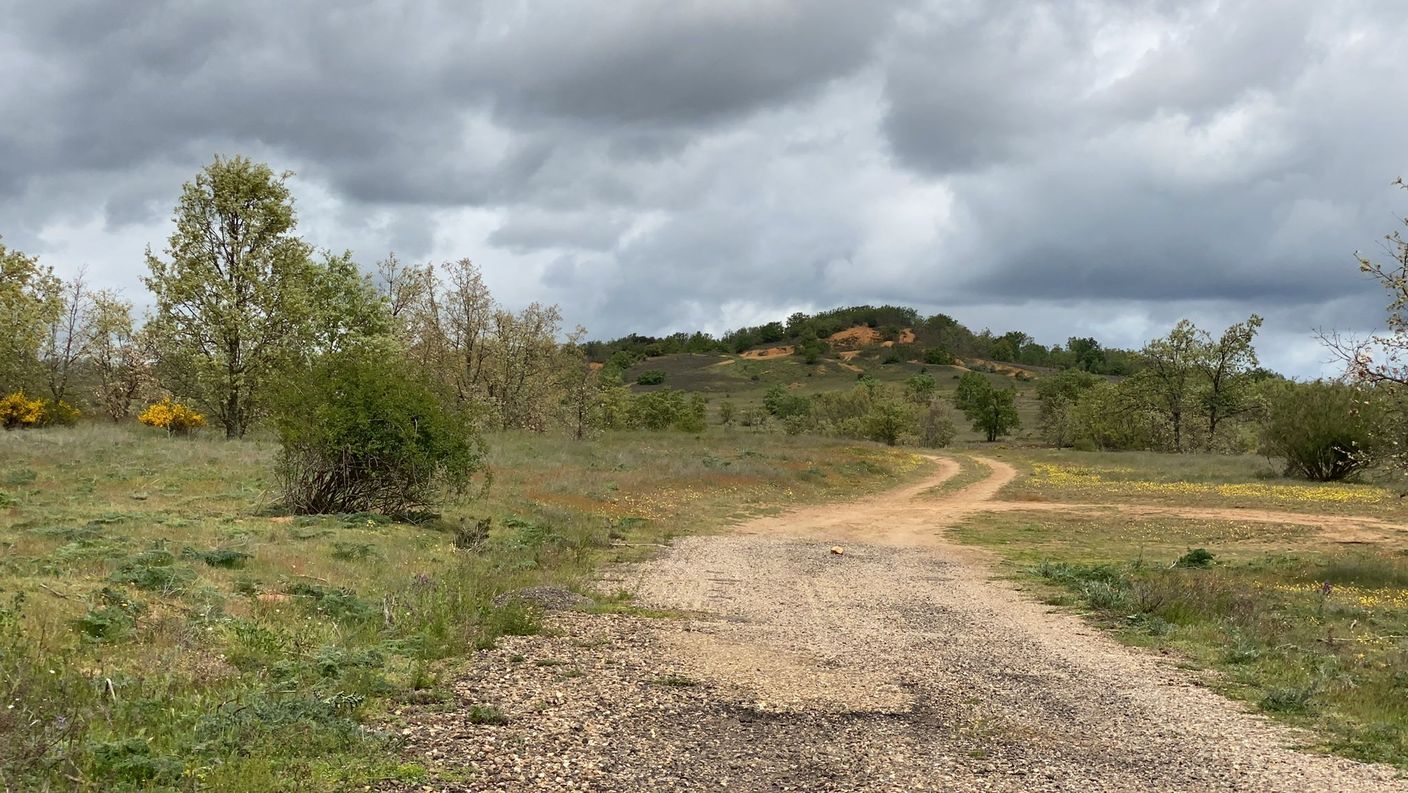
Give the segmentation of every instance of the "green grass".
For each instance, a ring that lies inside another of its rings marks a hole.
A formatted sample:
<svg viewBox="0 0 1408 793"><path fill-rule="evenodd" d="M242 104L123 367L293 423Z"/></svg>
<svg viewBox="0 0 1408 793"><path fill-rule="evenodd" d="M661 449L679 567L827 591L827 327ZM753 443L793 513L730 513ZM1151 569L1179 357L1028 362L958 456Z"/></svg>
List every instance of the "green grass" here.
<svg viewBox="0 0 1408 793"><path fill-rule="evenodd" d="M493 480L481 498L452 506L436 524L407 526L370 515L282 518L267 514L273 446L262 441L225 442L212 435L179 440L136 428L82 426L0 434L0 735L0 789L322 791L353 789L387 779L417 782L449 781L454 771L406 763L398 756L393 709L401 702L451 701L446 684L477 647L490 647L499 636L538 632L540 616L520 604L493 605L496 595L523 586L551 584L587 591L600 565L637 559L679 534L711 530L748 514L870 491L917 473L915 457L876 446L772 435L613 434L584 443L546 436L506 435L491 438ZM491 518L489 538L471 551L453 547L457 527Z"/></svg>
<svg viewBox="0 0 1408 793"><path fill-rule="evenodd" d="M1256 455L1166 454L1151 452L1090 452L1031 448L993 454L1017 466L1022 475L1004 490L1004 497L1016 499L1084 503L1142 503L1273 510L1372 516L1408 521L1408 514L1396 489L1370 480L1351 483L1319 483L1288 477L1275 463Z"/></svg>
<svg viewBox="0 0 1408 793"><path fill-rule="evenodd" d="M1173 652L1195 667L1215 671L1214 687L1275 717L1319 731L1319 748L1361 760L1383 762L1408 769L1408 613L1408 557L1402 544L1349 548L1321 539L1313 529L1280 525L1168 519L1011 513L975 516L955 532L961 541L993 547L1007 559L1007 572L1034 585L1052 601L1080 609L1129 643Z"/></svg>
<svg viewBox="0 0 1408 793"><path fill-rule="evenodd" d="M958 472L937 486L923 491L920 498L940 498L955 493L988 477L991 473L989 467L976 461L972 456L960 454L945 454L945 456L957 461L961 467Z"/></svg>

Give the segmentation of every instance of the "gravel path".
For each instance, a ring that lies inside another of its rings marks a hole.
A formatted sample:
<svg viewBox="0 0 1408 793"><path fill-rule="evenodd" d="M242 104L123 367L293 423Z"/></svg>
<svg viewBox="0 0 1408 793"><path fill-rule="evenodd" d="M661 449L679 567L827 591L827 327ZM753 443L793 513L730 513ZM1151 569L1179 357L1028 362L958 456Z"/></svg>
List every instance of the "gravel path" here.
<svg viewBox="0 0 1408 793"><path fill-rule="evenodd" d="M687 621L565 614L555 617L556 636L511 638L480 657L455 689L461 700L442 710L413 709L403 714L410 748L442 764L466 767L467 780L449 790L1038 791L1284 791L1288 793L1408 791L1408 784L1391 769L1293 750L1309 736L1262 719L1197 685L1196 679L1161 658L1122 647L1073 616L1053 611L990 578L982 553L946 542L941 529L986 505L1014 472L1000 461L984 460L993 476L943 499L913 500L958 469L946 461L937 477L882 497L749 522L730 535L681 539L665 555L610 584L638 590L641 603L699 614ZM468 705L493 705L510 718L502 726L470 723Z"/></svg>

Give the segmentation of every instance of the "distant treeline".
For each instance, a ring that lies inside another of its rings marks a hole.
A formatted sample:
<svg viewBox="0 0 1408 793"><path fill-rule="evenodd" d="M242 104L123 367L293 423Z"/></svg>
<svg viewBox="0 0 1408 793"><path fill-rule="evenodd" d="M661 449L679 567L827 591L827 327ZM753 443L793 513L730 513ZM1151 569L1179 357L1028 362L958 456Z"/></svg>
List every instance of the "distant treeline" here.
<svg viewBox="0 0 1408 793"><path fill-rule="evenodd" d="M945 313L924 318L913 308L887 305L879 306L861 305L830 310L810 315L798 312L781 321L739 328L718 337L702 332L680 332L662 338L633 334L612 340L587 342L586 351L593 360L628 364L649 357L685 353L740 353L760 346L792 344L811 354L824 354L828 336L858 326L874 328L883 340L898 341L907 328L915 333L914 344L922 351L915 356L933 362L942 362L946 357L981 358L1003 362L1063 369L1078 369L1096 374L1128 375L1139 369L1139 356L1131 350L1103 347L1094 337L1072 337L1063 345L1043 346L1022 330L995 335L988 328L976 333Z"/></svg>

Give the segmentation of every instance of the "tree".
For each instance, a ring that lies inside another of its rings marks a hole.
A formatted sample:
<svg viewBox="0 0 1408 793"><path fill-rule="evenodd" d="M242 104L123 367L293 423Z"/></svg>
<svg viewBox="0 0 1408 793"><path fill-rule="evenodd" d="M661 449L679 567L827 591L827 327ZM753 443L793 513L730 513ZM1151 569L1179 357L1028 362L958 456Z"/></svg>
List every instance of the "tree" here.
<svg viewBox="0 0 1408 793"><path fill-rule="evenodd" d="M131 312L131 304L108 292L98 292L93 299L92 339L90 357L96 377L95 400L105 415L116 422L129 417L133 404L151 382L151 370L150 361L144 338L135 328Z"/></svg>
<svg viewBox="0 0 1408 793"><path fill-rule="evenodd" d="M7 393L38 385L41 353L47 330L63 314L62 283L49 268L19 251L8 248L0 241L0 393Z"/></svg>
<svg viewBox="0 0 1408 793"><path fill-rule="evenodd" d="M1207 421L1208 443L1214 443L1221 422L1246 414L1255 404L1253 389L1259 370L1259 362L1252 343L1263 320L1260 316L1252 314L1247 321L1230 326L1215 343L1206 343L1200 367L1206 380L1206 390L1201 398Z"/></svg>
<svg viewBox="0 0 1408 793"><path fill-rule="evenodd" d="M1085 392L1101 382L1100 378L1081 369L1070 369L1037 380L1037 396L1039 404L1039 427L1045 441L1059 448L1073 445L1077 436L1077 425L1073 415L1073 409Z"/></svg>
<svg viewBox="0 0 1408 793"><path fill-rule="evenodd" d="M972 423L974 430L984 434L989 443L1021 426L1015 406L1015 389L998 389L979 373L967 372L960 380L955 396L955 404Z"/></svg>
<svg viewBox="0 0 1408 793"><path fill-rule="evenodd" d="M1374 387L1357 387L1342 383L1319 381L1307 383L1281 382L1269 386L1267 417L1261 430L1261 451L1268 456L1285 459L1287 472L1312 480L1331 481L1350 478L1374 462L1379 444L1375 431L1384 424L1383 398Z"/></svg>
<svg viewBox="0 0 1408 793"><path fill-rule="evenodd" d="M591 430L603 424L602 407L603 385L600 366L593 366L580 343L587 333L580 325L561 348L560 383L564 413L568 430L576 440L583 440Z"/></svg>
<svg viewBox="0 0 1408 793"><path fill-rule="evenodd" d="M1067 351L1071 354L1074 367L1091 373L1103 373L1105 369L1106 357L1105 352L1097 340L1087 337L1070 337L1067 342Z"/></svg>
<svg viewBox="0 0 1408 793"><path fill-rule="evenodd" d="M731 426L736 417L736 406L730 398L726 397L719 405L719 414L720 424L727 428Z"/></svg>
<svg viewBox="0 0 1408 793"><path fill-rule="evenodd" d="M1193 406L1202 364L1207 358L1207 336L1188 320L1184 319L1175 326L1168 336L1150 341L1141 352L1147 366L1135 377L1150 403L1159 407L1169 425L1174 451L1181 452L1184 448L1185 416Z"/></svg>
<svg viewBox="0 0 1408 793"><path fill-rule="evenodd" d="M51 313L40 358L45 377L45 382L54 403L63 402L68 394L69 384L77 366L88 354L93 338L93 307L86 281L86 272L81 270L72 280L63 283L59 299L59 310Z"/></svg>
<svg viewBox="0 0 1408 793"><path fill-rule="evenodd" d="M285 184L291 173L275 174L269 167L238 156L228 159L218 157L185 186L172 217L176 228L169 238L165 260L147 250L148 277L144 281L157 300L152 324L162 379L172 390L194 400L222 424L228 438L242 437L261 412L265 386L304 340L311 321L310 292L315 275L310 246L294 235L296 219L291 195Z"/></svg>

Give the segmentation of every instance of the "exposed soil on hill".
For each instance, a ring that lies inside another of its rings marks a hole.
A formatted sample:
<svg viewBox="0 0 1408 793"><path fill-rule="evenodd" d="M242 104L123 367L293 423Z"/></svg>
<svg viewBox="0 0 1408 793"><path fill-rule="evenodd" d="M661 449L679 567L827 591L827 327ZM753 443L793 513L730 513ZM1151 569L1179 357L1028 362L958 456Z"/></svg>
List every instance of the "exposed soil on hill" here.
<svg viewBox="0 0 1408 793"><path fill-rule="evenodd" d="M752 350L741 353L740 357L745 359L754 360L766 360L790 356L794 353L795 347L791 345L756 350Z"/></svg>
<svg viewBox="0 0 1408 793"><path fill-rule="evenodd" d="M978 460L992 471L986 479L939 498L920 496L957 473L958 463L939 459L936 474L888 494L748 521L725 535L681 539L655 561L621 571L602 587L639 592L638 605L686 616L679 619L567 614L554 618L552 636L511 638L479 658L455 690L461 701L439 711L408 709L404 734L411 750L471 774L456 790L1031 791L1408 791L1408 785L1393 769L1295 751L1309 736L1266 721L1202 687L1196 677L1164 659L1121 646L1071 614L1051 610L991 576L986 553L946 540L945 528L978 511L994 509L1128 509L1131 505L1059 505L995 500L1016 471L997 460ZM489 725L471 706L498 707L508 722ZM1341 521L1345 518L1286 513L1275 520ZM1159 506L1162 512L1200 516L1208 511Z"/></svg>

